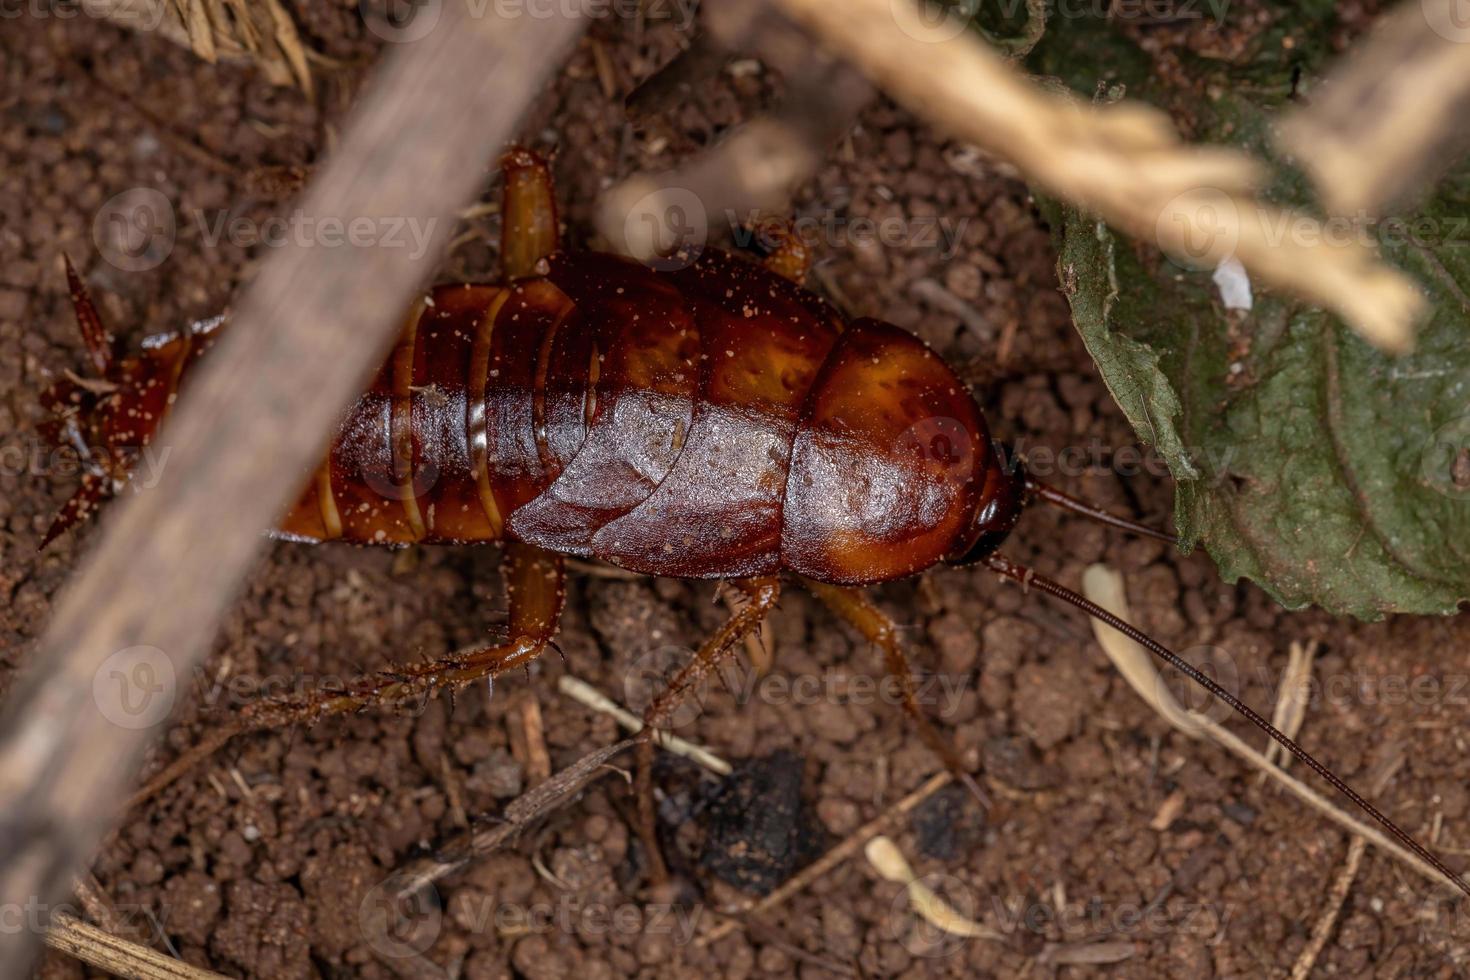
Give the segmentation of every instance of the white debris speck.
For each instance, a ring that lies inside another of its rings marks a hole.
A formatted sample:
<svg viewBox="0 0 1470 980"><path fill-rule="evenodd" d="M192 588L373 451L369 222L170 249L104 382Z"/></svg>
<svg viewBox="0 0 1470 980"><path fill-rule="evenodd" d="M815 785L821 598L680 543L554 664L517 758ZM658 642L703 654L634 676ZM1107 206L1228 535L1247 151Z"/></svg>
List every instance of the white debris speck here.
<svg viewBox="0 0 1470 980"><path fill-rule="evenodd" d="M1212 278L1218 289L1222 300L1227 309L1248 311L1252 309L1253 303L1252 287L1247 272L1239 260L1232 256L1221 263L1214 272Z"/></svg>

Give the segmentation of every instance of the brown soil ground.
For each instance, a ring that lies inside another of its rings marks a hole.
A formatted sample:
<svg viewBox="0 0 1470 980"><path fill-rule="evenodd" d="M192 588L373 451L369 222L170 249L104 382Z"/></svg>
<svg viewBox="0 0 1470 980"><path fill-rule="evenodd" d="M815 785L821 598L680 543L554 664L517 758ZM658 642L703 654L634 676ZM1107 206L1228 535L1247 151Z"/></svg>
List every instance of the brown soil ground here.
<svg viewBox="0 0 1470 980"><path fill-rule="evenodd" d="M739 893L697 857L718 816L718 846L740 850L738 806L709 806L714 778L667 761L659 768L675 886L647 889L625 780L610 774L505 850L444 881L416 920L428 951L413 957L366 926L375 888L406 858L501 810L527 785L529 756L518 742L527 701L538 705L555 770L618 737L612 722L558 693L556 678L571 672L620 701L635 700L648 659L693 648L725 613L712 585L575 575L557 657L414 714L373 712L300 730L243 737L126 820L97 856L94 874L138 939L236 977L889 976L1284 976L1306 945L1348 852L1348 837L1219 748L1178 735L1148 709L1101 656L1083 616L973 571L945 571L875 591L904 628L941 727L984 773L989 812L946 790L891 834L927 882L1003 939L961 939L917 927L898 885L882 880L860 854L715 944L698 944ZM327 145L376 48L352 5L315 4L301 21L309 44L342 64L322 70L319 102L268 85L245 66L208 66L162 40L81 17L22 16L0 31L0 391L0 594L0 688L11 686L90 539L84 532L37 554L39 536L75 484L65 467L33 455L40 389L80 357L60 266L63 249L81 261L108 320L132 340L224 309L253 268L244 248L208 245L191 215L225 210L259 219L290 207L260 199L258 168L311 163ZM1070 327L1048 238L1024 187L889 105L878 104L798 195L799 214L965 222L953 244L827 242L818 283L841 306L909 326L975 375L997 434L1030 447L1134 447L1134 440ZM1138 623L1178 649L1210 644L1229 653L1245 700L1270 713L1291 640L1320 640L1317 691L1301 735L1306 746L1460 866L1469 850L1470 764L1457 724L1470 699L1470 621L1400 618L1372 626L1279 609L1257 588L1221 583L1211 562L1042 510L1027 515L1007 552L1068 584L1100 560L1126 575ZM252 576L201 674L184 679L155 766L202 737L216 712L270 677L309 685L471 645L505 614L495 548L394 552L277 544ZM853 679L882 675L879 656L794 588L775 617L775 683L711 691L678 732L735 762L795 752L800 787L779 755L745 788L782 846L830 847L941 769L910 723ZM680 161L770 101L778 86L755 64L736 64L660 125L628 126L620 100L677 48L673 26L606 21L583 43L524 129L529 141L555 146L570 236L590 244L590 203L616 177ZM1470 957L1470 923L1420 877L1370 848L1317 964L1315 976L1453 976ZM116 193L156 187L180 209L178 244L157 269L123 274L96 255L92 218ZM1167 519L1173 486L1157 476L1121 477L1106 463L1058 480L1076 494L1158 523ZM914 296L910 284L928 276L982 311L995 330L982 336ZM494 273L494 215L453 255L452 268L483 277ZM68 958L48 955L41 976L91 975ZM804 810L795 836L763 792Z"/></svg>

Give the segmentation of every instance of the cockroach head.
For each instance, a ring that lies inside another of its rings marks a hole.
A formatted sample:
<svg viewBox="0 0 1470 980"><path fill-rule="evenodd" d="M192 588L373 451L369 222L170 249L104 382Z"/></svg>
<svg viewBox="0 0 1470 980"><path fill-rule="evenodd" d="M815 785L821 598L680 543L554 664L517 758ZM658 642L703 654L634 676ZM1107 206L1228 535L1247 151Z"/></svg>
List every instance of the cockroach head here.
<svg viewBox="0 0 1470 980"><path fill-rule="evenodd" d="M946 561L956 565L968 565L982 561L998 549L1018 522L1027 500L1027 479L1022 463L1014 454L998 453L994 463L987 468L978 505L972 520Z"/></svg>

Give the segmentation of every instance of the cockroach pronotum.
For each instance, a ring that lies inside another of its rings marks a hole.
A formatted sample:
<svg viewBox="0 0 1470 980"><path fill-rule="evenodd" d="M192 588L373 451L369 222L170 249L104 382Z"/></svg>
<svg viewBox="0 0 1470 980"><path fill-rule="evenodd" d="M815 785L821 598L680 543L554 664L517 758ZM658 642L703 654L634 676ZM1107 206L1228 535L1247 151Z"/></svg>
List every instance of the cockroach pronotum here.
<svg viewBox="0 0 1470 980"><path fill-rule="evenodd" d="M938 356L905 330L873 319L846 320L802 284L808 259L803 243L789 238L759 265L710 248L652 268L611 254L562 252L549 170L541 158L520 148L505 156L501 282L439 286L421 298L373 384L346 413L331 448L276 531L286 539L384 545L503 542L510 608L507 641L298 701L253 705L255 728L311 719L389 700L412 689L461 686L533 660L553 641L564 596L564 555L593 558L647 575L730 580L749 598L646 710L639 769L640 823L656 875L663 873L654 828L650 780L651 734L684 694L760 623L779 597L781 575L795 576L880 649L925 740L978 797L980 789L918 706L912 675L894 625L857 587L908 576L937 564L981 564L1006 578L1066 601L1130 637L1218 697L1313 770L1464 893L1470 891L1443 863L1283 733L1168 648L1083 597L997 554L1029 502L1042 500L1124 529L1173 542L1173 537L1089 506L1033 479L994 445L973 394ZM69 286L95 378L61 380L46 392L52 438L75 447L89 464L80 489L59 514L46 541L76 524L122 486L198 362L227 323L222 316L146 341L141 352L120 359L81 281L68 261ZM175 777L217 743L176 762L150 785Z"/></svg>

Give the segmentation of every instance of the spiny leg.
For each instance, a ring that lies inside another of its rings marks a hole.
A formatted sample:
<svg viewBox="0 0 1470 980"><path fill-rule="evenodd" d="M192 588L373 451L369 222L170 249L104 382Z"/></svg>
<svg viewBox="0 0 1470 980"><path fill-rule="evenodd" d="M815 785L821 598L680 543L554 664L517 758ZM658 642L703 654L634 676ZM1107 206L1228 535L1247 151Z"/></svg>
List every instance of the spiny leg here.
<svg viewBox="0 0 1470 980"><path fill-rule="evenodd" d="M912 668L900 641L896 624L859 589L839 587L802 578L803 584L837 615L884 651L886 669L899 685L904 709L917 725L922 738L955 776L984 807L989 805L987 798L960 758L953 746L938 730L920 707Z"/></svg>
<svg viewBox="0 0 1470 980"><path fill-rule="evenodd" d="M441 689L456 690L531 662L545 649L556 632L565 597L564 570L561 556L525 544L507 543L503 564L509 604L508 639L503 643L477 648L427 663L408 665L357 679L341 690L311 696L261 700L248 705L146 783L128 802L131 806L149 799L239 734L315 722L326 716L359 711L381 704L419 703Z"/></svg>
<svg viewBox="0 0 1470 980"><path fill-rule="evenodd" d="M501 257L502 275L508 281L543 275L546 271L537 267L560 246L559 222L553 183L547 161L531 151L517 147L506 153L501 160L503 181L502 200Z"/></svg>
<svg viewBox="0 0 1470 980"><path fill-rule="evenodd" d="M645 709L637 754L637 772L636 787L638 799L639 833L648 856L651 877L655 884L667 879L667 870L657 840L652 784L653 748L658 725L662 724L697 684L718 668L739 642L758 628L780 597L779 579L771 577L740 580L733 583L749 600L722 625Z"/></svg>

